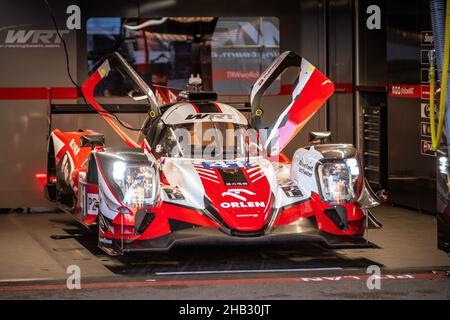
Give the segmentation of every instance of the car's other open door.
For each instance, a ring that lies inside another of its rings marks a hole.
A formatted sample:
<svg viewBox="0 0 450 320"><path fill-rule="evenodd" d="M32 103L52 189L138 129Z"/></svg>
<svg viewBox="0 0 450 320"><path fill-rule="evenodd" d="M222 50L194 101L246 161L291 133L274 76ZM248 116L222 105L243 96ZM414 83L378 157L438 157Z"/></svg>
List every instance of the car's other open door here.
<svg viewBox="0 0 450 320"><path fill-rule="evenodd" d="M279 56L260 76L253 86L250 98L253 124L257 129L261 129L260 118L262 112L259 110L261 98L267 89L282 72L291 67L295 67L300 68L298 81L294 87L292 94L292 101L282 111L280 116L270 125L264 145L270 156L278 155L305 125L309 120L334 92L334 84L324 75L305 59L290 51L286 51Z"/></svg>
<svg viewBox="0 0 450 320"><path fill-rule="evenodd" d="M112 70L117 71L123 78L127 78L133 85L133 90L127 93L132 98L135 100L147 100L149 105L149 115L154 118L157 118L159 114L159 107L155 96L153 92L147 84L125 60L119 53L115 52L108 56L100 66L82 85L82 92L86 99L113 129L125 142L129 147L138 147L137 143L125 132L116 119L97 102L94 96L94 89L102 79L108 76Z"/></svg>

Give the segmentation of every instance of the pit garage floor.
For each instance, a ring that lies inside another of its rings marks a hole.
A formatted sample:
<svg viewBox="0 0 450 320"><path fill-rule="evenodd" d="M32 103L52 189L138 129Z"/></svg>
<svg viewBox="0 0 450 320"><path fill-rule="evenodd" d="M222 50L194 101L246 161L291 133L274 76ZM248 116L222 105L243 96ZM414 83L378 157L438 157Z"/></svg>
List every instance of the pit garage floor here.
<svg viewBox="0 0 450 320"><path fill-rule="evenodd" d="M384 205L372 211L385 226L381 230L370 230L368 239L380 247L376 249L331 250L312 243L283 243L264 245L229 246L176 247L168 253L135 254L119 257L109 257L96 247L96 236L89 233L69 216L63 213L18 213L0 214L0 299L229 299L450 299L450 280L443 271L450 270L450 258L444 253L436 249L436 226L435 217L405 209ZM81 271L81 290L68 290L66 286L67 268L71 265L78 265ZM381 289L369 290L366 284L368 275L366 271L369 265L381 266ZM82 234L78 237L56 240L49 238L54 234Z"/></svg>

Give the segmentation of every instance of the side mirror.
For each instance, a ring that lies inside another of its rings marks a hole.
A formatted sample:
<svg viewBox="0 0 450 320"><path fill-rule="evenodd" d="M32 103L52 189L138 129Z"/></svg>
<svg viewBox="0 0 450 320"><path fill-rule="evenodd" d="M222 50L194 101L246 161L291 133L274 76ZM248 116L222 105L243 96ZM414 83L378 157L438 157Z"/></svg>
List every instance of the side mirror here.
<svg viewBox="0 0 450 320"><path fill-rule="evenodd" d="M357 201L358 206L362 209L368 209L374 207L375 207L381 204L381 202L371 188L367 180L365 179L364 178L363 189L359 199Z"/></svg>
<svg viewBox="0 0 450 320"><path fill-rule="evenodd" d="M80 139L80 143L81 147L86 147L88 146L92 148L93 149L97 146L104 146L105 144L105 139L104 135L82 135Z"/></svg>
<svg viewBox="0 0 450 320"><path fill-rule="evenodd" d="M310 132L309 135L309 143L312 144L322 144L326 142L330 137L331 136L331 132L330 131L326 131L324 132Z"/></svg>

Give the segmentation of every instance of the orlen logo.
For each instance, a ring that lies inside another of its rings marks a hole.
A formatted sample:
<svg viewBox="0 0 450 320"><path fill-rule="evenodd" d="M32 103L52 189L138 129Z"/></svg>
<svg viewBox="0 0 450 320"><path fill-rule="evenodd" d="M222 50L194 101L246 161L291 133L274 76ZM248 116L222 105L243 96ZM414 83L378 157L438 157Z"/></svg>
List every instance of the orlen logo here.
<svg viewBox="0 0 450 320"><path fill-rule="evenodd" d="M228 189L227 191L222 193L222 196L230 196L242 201L236 202L223 202L219 205L223 208L257 208L259 207L264 208L265 206L265 202L263 201L247 201L247 198L241 194L251 195L252 196L257 194L253 192L245 189Z"/></svg>

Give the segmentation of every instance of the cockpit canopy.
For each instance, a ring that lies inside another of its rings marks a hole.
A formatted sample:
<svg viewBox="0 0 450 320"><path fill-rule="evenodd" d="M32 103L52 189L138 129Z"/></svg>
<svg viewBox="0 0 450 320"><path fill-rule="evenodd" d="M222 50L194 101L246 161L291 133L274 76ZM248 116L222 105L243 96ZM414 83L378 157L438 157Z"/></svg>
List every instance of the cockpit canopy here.
<svg viewBox="0 0 450 320"><path fill-rule="evenodd" d="M163 113L161 119L165 125L165 129L155 149L156 152L167 157L175 157L205 159L229 159L244 158L250 155L255 156L258 150L256 135L248 130L248 121L241 112L226 104L209 102L181 102L171 107Z"/></svg>
<svg viewBox="0 0 450 320"><path fill-rule="evenodd" d="M248 135L246 126L228 122L192 122L168 126L161 138L160 143L156 148L156 152L161 151L164 156L173 158L212 159L230 159L243 158L247 157L248 151L248 139L245 138Z"/></svg>
<svg viewBox="0 0 450 320"><path fill-rule="evenodd" d="M176 125L185 123L200 122L221 122L232 123L247 126L248 122L244 115L231 106L222 103L202 102L195 103L189 102L182 102L174 105L164 112L160 119L167 125Z"/></svg>

